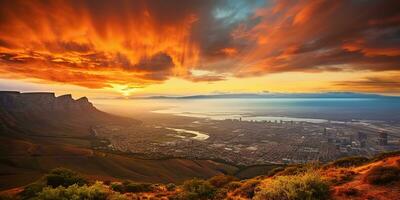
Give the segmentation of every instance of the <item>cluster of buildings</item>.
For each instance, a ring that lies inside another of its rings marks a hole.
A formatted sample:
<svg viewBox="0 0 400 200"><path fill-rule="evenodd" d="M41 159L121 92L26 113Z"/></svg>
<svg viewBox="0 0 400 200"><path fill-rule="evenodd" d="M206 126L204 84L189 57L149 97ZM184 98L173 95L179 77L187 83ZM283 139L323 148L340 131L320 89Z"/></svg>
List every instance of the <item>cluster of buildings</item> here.
<svg viewBox="0 0 400 200"><path fill-rule="evenodd" d="M343 156L359 155L368 156L383 151L400 149L400 146L396 140L390 141L391 138L396 138L397 136L365 125L354 123L321 123L299 122L286 122L282 121L272 122L245 121L240 120L206 120L188 124L177 124L175 128L200 131L211 136L203 141L196 140L188 136L174 137L174 132L159 124L153 125L142 125L138 127L123 128L97 127L96 132L99 137L110 141L105 148L110 150L119 151L140 155L153 159L166 158L211 159L244 166L274 163L304 163L312 161L318 161L327 162Z"/></svg>

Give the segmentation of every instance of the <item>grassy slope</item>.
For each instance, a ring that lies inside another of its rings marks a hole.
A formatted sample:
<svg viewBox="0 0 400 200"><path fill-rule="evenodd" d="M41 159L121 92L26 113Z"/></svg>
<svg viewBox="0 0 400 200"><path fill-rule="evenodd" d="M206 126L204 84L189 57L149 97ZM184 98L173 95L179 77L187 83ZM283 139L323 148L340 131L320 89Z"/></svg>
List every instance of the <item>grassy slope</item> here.
<svg viewBox="0 0 400 200"><path fill-rule="evenodd" d="M396 154L374 160L373 159L360 166L348 167L336 167L331 165L327 165L324 167L316 170L321 176L325 180L329 183L331 194L330 193L331 199L338 200L345 200L349 199L358 200L370 199L383 200L388 200L399 199L400 195L400 179L392 183L385 185L374 185L369 183L364 179L373 167L385 167L392 166L400 169L400 153ZM285 176L281 173L277 173L274 177L261 176L244 181L243 184L247 182L255 181L255 180L259 181L258 189L262 189L264 187L268 187L269 180L279 176ZM228 195L233 199L249 199L232 192Z"/></svg>
<svg viewBox="0 0 400 200"><path fill-rule="evenodd" d="M264 174L268 174L268 172L278 167L282 167L284 165L273 164L267 165L267 164L265 165L258 165L246 167L242 168L235 173L234 175L240 179L247 179L258 176Z"/></svg>
<svg viewBox="0 0 400 200"><path fill-rule="evenodd" d="M339 200L349 199L360 200L365 199L388 200L398 199L400 195L400 180L395 181L385 185L373 185L365 181L365 177L373 168L378 166L382 167L386 167L390 166L400 168L400 154L395 154L387 157L369 161L360 166L350 167L339 167L331 165L327 165L313 170L322 176L321 177L329 183L330 191L330 199ZM229 191L228 194L229 199L235 200L244 200L249 198L242 196L243 191L248 191L249 188L245 189L244 185L249 185L256 182L255 189L256 193L265 187L269 187L270 180L274 179L278 177L287 176L291 179L287 174L279 173L272 177L262 176L241 181L235 183L240 184L239 188ZM173 191L166 191L164 186L162 184L156 192L130 193L125 194L127 197L131 196L133 200L138 197L144 197L157 199L169 197L181 192L183 188L179 188ZM0 192L0 194L9 194L14 195L22 190L22 188L15 188L7 191ZM179 163L179 166L184 165L192 169L191 163L174 160L173 163ZM143 173L146 173L146 170L157 170L160 168L155 169L149 168L149 163L142 163L146 168ZM115 193L106 185L103 186L108 189L109 193ZM163 164L169 165L171 161L167 161ZM163 174L169 172L168 171L158 171ZM173 165L172 168L178 167ZM130 165L130 163L126 163L126 165ZM203 163L195 163L201 165Z"/></svg>
<svg viewBox="0 0 400 200"><path fill-rule="evenodd" d="M172 182L179 183L183 181L194 177L207 178L225 171L232 173L238 169L232 166L211 161L205 160L194 161L182 159L150 160L139 159L131 156L100 152L89 149L86 145L84 141L77 139L62 139L58 138L53 141L49 138L42 139L34 138L30 140L22 140L5 137L0 137L0 188L4 189L27 184L36 179L51 169L61 166L72 169L94 179L104 180L129 179L136 181L147 182L160 183ZM74 144L65 144L66 140Z"/></svg>
<svg viewBox="0 0 400 200"><path fill-rule="evenodd" d="M387 167L389 166L400 167L400 155L387 158L381 160L363 165L358 167L346 169L356 173L352 180L342 184L332 187L333 199L341 200L350 199L358 200L367 199L374 199L391 200L400 198L400 180L391 184L387 185L372 185L366 182L364 179L366 175L373 167L382 166ZM355 195L349 195L345 193L350 190L357 191ZM338 171L337 174L341 174Z"/></svg>

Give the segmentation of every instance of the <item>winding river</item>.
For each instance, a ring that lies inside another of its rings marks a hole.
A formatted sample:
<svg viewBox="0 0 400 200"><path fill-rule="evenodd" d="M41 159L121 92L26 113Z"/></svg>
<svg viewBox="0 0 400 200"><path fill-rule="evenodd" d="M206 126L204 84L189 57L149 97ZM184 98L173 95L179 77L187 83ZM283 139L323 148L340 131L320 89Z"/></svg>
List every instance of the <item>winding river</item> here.
<svg viewBox="0 0 400 200"><path fill-rule="evenodd" d="M202 141L205 140L209 138L209 135L202 133L198 131L189 130L183 129L179 129L175 128L165 127L166 129L171 130L178 132L181 132L193 134L196 136L191 138L192 139L198 140Z"/></svg>

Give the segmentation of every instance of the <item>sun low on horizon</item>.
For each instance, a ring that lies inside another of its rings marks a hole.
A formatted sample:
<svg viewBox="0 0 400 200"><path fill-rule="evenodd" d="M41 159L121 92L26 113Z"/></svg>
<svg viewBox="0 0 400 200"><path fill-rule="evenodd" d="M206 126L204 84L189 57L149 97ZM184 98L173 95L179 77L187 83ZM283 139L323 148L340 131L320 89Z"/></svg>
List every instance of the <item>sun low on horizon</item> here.
<svg viewBox="0 0 400 200"><path fill-rule="evenodd" d="M226 93L254 93L267 92L307 93L341 91L400 95L400 2L395 0L372 1L356 0L278 0L141 0L93 1L89 0L75 1L5 0L0 2L0 90L37 91L51 91L59 94L70 93L76 96L88 96L92 98L158 95L184 95Z"/></svg>

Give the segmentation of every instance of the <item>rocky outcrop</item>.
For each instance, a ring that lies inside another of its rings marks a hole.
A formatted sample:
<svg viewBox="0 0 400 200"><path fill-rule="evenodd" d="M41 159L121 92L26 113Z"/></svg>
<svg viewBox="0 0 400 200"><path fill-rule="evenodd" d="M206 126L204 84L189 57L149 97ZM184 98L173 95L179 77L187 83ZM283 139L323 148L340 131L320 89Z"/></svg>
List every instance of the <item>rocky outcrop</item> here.
<svg viewBox="0 0 400 200"><path fill-rule="evenodd" d="M39 92L35 93L23 93L12 91L0 91L0 105L3 109L8 110L33 110L38 109L41 111L46 111L51 112L55 111L64 112L75 112L96 110L96 108L90 103L86 97L74 100L70 94L60 96L56 97L54 93Z"/></svg>
<svg viewBox="0 0 400 200"><path fill-rule="evenodd" d="M53 93L40 92L34 93L23 93L12 91L0 91L0 134L5 134L13 132L22 132L37 135L44 135L48 136L52 135L73 136L85 137L91 134L91 127L102 124L125 124L130 125L139 123L139 121L122 117L116 116L100 111L93 106L85 96L76 100L69 94L65 95L57 96Z"/></svg>

